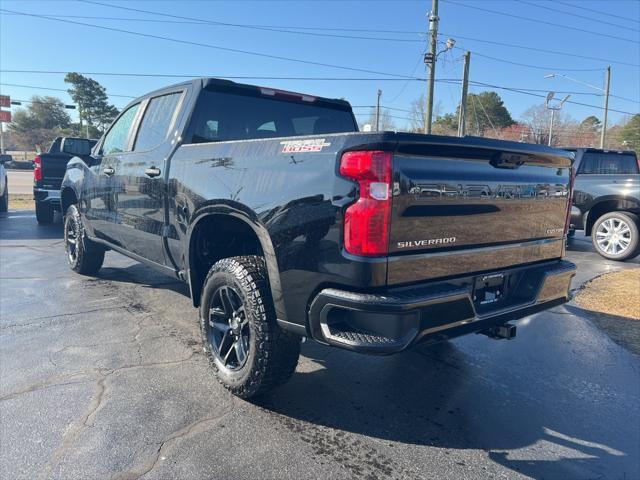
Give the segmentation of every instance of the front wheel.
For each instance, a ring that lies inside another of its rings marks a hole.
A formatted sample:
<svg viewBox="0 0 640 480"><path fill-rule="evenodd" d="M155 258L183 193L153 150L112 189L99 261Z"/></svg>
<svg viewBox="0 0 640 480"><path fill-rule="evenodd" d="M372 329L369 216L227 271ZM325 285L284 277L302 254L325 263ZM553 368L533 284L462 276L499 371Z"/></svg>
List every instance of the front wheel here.
<svg viewBox="0 0 640 480"><path fill-rule="evenodd" d="M592 232L592 242L597 252L605 258L613 260L623 261L633 257L640 253L640 242L638 226L638 216L627 212L620 212L616 211L605 214L598 218L595 223Z"/></svg>
<svg viewBox="0 0 640 480"><path fill-rule="evenodd" d="M66 212L64 219L64 237L65 249L70 268L77 273L88 275L97 273L101 267L104 261L105 249L99 245L86 238L79 210L76 205L71 205Z"/></svg>
<svg viewBox="0 0 640 480"><path fill-rule="evenodd" d="M277 324L264 259L256 256L239 256L221 260L212 266L204 283L200 310L202 335L206 353L220 383L234 394L242 398L249 398L266 392L272 388L287 381L293 373L297 364L300 351L300 337L282 330Z"/></svg>

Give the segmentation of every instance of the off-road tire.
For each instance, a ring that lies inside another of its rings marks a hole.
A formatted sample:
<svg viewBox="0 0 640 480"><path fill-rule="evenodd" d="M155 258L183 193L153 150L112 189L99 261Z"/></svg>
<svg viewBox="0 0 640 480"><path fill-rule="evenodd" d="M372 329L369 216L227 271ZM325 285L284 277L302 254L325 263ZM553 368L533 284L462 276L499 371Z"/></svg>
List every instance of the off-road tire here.
<svg viewBox="0 0 640 480"><path fill-rule="evenodd" d="M53 222L55 213L53 208L50 204L41 202L36 202L35 206L36 214L36 218L39 225L47 225Z"/></svg>
<svg viewBox="0 0 640 480"><path fill-rule="evenodd" d="M639 228L640 222L637 215L627 212L619 211L615 211L604 214L597 219L594 224L591 232L592 242L595 249L602 257L612 260L623 261L634 257L640 254L640 239ZM629 228L630 233L629 244L625 250L617 254L605 252L598 243L598 229L606 220L619 220L624 222Z"/></svg>
<svg viewBox="0 0 640 480"><path fill-rule="evenodd" d="M100 269L103 263L105 254L105 249L101 246L89 240L86 236L79 211L76 205L71 205L67 210L64 219L64 236L65 250L70 268L77 273L87 275L91 275L97 273ZM75 244L70 243L73 234L74 235ZM72 251L72 245L76 248Z"/></svg>
<svg viewBox="0 0 640 480"><path fill-rule="evenodd" d="M0 198L0 212L7 212L8 210L8 182L6 178L5 179L5 187L3 195Z"/></svg>
<svg viewBox="0 0 640 480"><path fill-rule="evenodd" d="M242 398L248 398L260 395L289 380L295 370L300 352L301 337L283 330L278 326L264 259L257 256L239 256L220 260L212 266L204 282L201 299L200 314L201 331L204 349L220 383L233 394ZM207 335L210 316L210 306L214 295L220 288L225 286L233 288L240 298L249 326L249 341L247 357L243 365L234 370L227 369L221 358L217 357Z"/></svg>

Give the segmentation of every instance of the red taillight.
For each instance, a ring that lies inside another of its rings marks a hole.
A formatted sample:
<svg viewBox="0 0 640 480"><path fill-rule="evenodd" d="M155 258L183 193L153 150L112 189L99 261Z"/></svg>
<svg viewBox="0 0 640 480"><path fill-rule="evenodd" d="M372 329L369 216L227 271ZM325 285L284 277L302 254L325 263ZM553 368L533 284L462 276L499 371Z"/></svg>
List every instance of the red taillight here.
<svg viewBox="0 0 640 480"><path fill-rule="evenodd" d="M341 158L340 169L340 174L359 183L359 197L357 201L348 207L345 213L344 242L346 251L354 255L369 256L384 256L388 254L388 242L391 211L391 197L392 153L383 151L355 151L344 153Z"/></svg>
<svg viewBox="0 0 640 480"><path fill-rule="evenodd" d="M33 163L34 167L34 181L37 182L42 180L42 169L41 158L37 155L34 159Z"/></svg>
<svg viewBox="0 0 640 480"><path fill-rule="evenodd" d="M567 235L570 226L572 206L573 194L573 189L576 172L574 167L571 167L570 172L570 176L568 198L568 203L566 216L564 230L564 235Z"/></svg>

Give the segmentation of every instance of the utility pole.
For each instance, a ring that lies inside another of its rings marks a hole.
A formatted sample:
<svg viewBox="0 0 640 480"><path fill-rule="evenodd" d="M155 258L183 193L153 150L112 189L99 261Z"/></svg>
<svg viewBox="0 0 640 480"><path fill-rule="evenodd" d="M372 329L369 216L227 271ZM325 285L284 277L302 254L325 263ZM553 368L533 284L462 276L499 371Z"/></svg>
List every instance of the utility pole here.
<svg viewBox="0 0 640 480"><path fill-rule="evenodd" d="M555 113L556 109L552 107L551 111L550 128L548 142L548 146L552 146L552 136L554 120Z"/></svg>
<svg viewBox="0 0 640 480"><path fill-rule="evenodd" d="M470 59L470 51L466 51L464 55L464 60L463 79L462 86L461 99L459 111L459 115L458 136L462 138L465 134L465 126L466 108L468 88L469 75Z"/></svg>
<svg viewBox="0 0 640 480"><path fill-rule="evenodd" d="M429 53L425 54L425 62L428 66L429 74L427 85L426 107L425 118L425 133L430 134L431 132L433 105L434 86L435 76L435 70L437 55L437 46L438 24L439 20L438 13L438 0L432 0L432 8L429 17L429 34L430 38Z"/></svg>
<svg viewBox="0 0 640 480"><path fill-rule="evenodd" d="M382 92L379 88L377 91L377 96L376 117L376 131L380 131L380 100L382 93Z"/></svg>
<svg viewBox="0 0 640 480"><path fill-rule="evenodd" d="M600 146L601 150L605 148L606 133L608 114L609 93L610 89L611 69L608 65L606 76L605 94L604 103L604 116L601 133Z"/></svg>

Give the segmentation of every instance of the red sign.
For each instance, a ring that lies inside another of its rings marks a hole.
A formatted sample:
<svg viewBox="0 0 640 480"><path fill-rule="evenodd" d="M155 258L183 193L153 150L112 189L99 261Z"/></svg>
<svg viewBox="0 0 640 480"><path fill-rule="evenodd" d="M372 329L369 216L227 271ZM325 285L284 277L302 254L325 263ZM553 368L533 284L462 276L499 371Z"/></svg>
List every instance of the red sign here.
<svg viewBox="0 0 640 480"><path fill-rule="evenodd" d="M11 105L9 96L1 95L0 96L0 107L5 107L9 108Z"/></svg>
<svg viewBox="0 0 640 480"><path fill-rule="evenodd" d="M9 123L11 122L11 112L9 111L4 111L0 110L0 122Z"/></svg>

